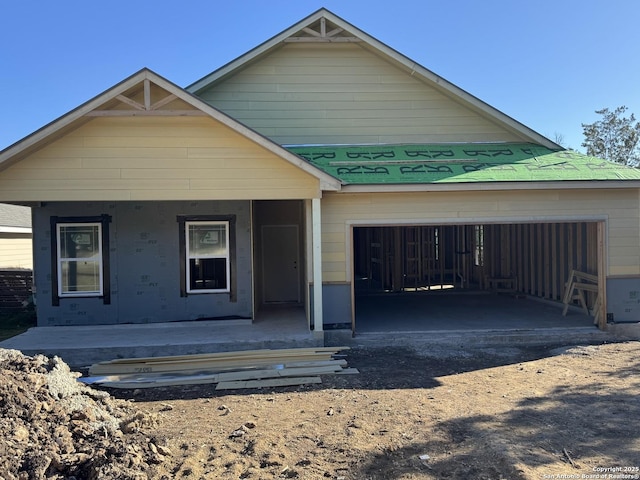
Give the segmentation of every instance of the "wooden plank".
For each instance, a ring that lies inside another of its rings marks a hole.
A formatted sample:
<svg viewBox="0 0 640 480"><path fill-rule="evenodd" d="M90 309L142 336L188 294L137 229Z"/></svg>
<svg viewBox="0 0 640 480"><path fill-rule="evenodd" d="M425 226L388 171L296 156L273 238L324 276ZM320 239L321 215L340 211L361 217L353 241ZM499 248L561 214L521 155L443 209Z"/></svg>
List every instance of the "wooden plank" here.
<svg viewBox="0 0 640 480"><path fill-rule="evenodd" d="M88 384L98 384L109 387L118 388L146 388L166 386L203 384L236 381L244 381L298 377L306 377L311 375L338 374L342 373L349 374L357 373L357 369L344 369L340 363L335 365L307 366L283 368L277 368L258 370L248 370L225 372L191 372L181 371L169 373L134 374L116 375L97 377L87 377L81 380Z"/></svg>
<svg viewBox="0 0 640 480"><path fill-rule="evenodd" d="M575 289L577 289L589 292L598 292L599 286L597 285L578 282L573 283Z"/></svg>
<svg viewBox="0 0 640 480"><path fill-rule="evenodd" d="M228 372L217 374L218 382L248 380L254 380L285 377L298 377L311 375L332 374L342 370L342 367L337 367L326 366L322 367L304 367L277 369L253 370L248 371Z"/></svg>
<svg viewBox="0 0 640 480"><path fill-rule="evenodd" d="M585 280L594 283L598 284L598 277L597 275L593 275L588 273L575 270L574 271L573 269L572 274L576 279Z"/></svg>
<svg viewBox="0 0 640 480"><path fill-rule="evenodd" d="M337 375L343 375L358 374L360 373L357 368L345 368L335 373Z"/></svg>
<svg viewBox="0 0 640 480"><path fill-rule="evenodd" d="M262 358L237 358L215 359L211 360L203 359L196 361L189 361L138 363L134 363L128 364L124 363L111 365L92 365L89 370L90 375L107 375L137 373L157 373L183 371L222 371L244 367L248 368L283 364L288 360L292 362L316 361L320 358L316 355L303 356L282 357L278 358L274 357ZM322 359L329 360L327 357Z"/></svg>
<svg viewBox="0 0 640 480"><path fill-rule="evenodd" d="M245 356L264 356L272 354L277 355L285 354L293 352L302 354L309 353L332 352L336 353L341 351L351 349L347 346L341 347L314 347L281 349L265 349L243 350L224 352L218 352L198 354L168 356L146 357L137 357L116 359L100 362L97 364L107 364L128 363L139 362L137 363L150 362L159 362L185 359L189 360L193 359L206 358L236 357Z"/></svg>
<svg viewBox="0 0 640 480"><path fill-rule="evenodd" d="M237 381L221 382L216 385L216 390L243 389L254 388L277 387L311 384L318 384L322 382L320 377L294 377L290 378L280 378L260 380Z"/></svg>
<svg viewBox="0 0 640 480"><path fill-rule="evenodd" d="M122 386L129 385L132 389L142 385L154 386L205 383L215 383L219 381L228 381L286 377L331 374L337 374L345 370L346 360L337 360L330 363L323 363L316 365L311 362L298 364L294 366L284 367L280 365L265 369L255 369L237 370L226 372L209 372L182 370L171 372L158 373L124 374L85 377L80 380L88 384L102 384L106 386L117 384Z"/></svg>
<svg viewBox="0 0 640 480"><path fill-rule="evenodd" d="M100 382L101 386L112 388L127 389L151 388L186 385L193 385L217 383L217 374L210 374L208 375L191 375L187 376L183 375L169 376L154 378L141 378L136 380L128 379L123 379L112 381Z"/></svg>
<svg viewBox="0 0 640 480"><path fill-rule="evenodd" d="M347 365L347 361L343 359L335 359L333 360L314 361L296 362L289 362L283 363L284 367L290 368L299 367L314 367L327 366L329 365L345 367Z"/></svg>

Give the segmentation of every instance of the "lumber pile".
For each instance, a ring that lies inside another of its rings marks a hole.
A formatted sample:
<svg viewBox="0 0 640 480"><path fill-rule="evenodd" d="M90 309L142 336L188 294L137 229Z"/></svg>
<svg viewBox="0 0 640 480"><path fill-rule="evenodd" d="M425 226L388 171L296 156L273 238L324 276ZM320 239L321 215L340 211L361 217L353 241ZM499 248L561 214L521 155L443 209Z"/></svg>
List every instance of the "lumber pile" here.
<svg viewBox="0 0 640 480"><path fill-rule="evenodd" d="M359 373L356 369L348 368L346 360L338 353L349 347L317 347L318 348L268 349L191 355L118 359L97 363L90 367L89 376L79 379L88 384L96 384L113 388L149 388L182 385L216 384L216 390L271 387L286 386L321 383L320 375Z"/></svg>

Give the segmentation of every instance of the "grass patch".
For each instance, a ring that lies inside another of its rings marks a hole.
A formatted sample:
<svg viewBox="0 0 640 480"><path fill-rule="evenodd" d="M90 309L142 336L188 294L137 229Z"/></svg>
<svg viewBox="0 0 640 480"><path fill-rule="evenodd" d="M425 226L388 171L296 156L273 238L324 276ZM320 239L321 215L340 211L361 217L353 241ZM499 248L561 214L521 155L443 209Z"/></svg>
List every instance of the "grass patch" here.
<svg viewBox="0 0 640 480"><path fill-rule="evenodd" d="M33 305L30 305L24 309L13 311L0 312L0 341L4 340L24 332L30 328L36 326L36 314Z"/></svg>

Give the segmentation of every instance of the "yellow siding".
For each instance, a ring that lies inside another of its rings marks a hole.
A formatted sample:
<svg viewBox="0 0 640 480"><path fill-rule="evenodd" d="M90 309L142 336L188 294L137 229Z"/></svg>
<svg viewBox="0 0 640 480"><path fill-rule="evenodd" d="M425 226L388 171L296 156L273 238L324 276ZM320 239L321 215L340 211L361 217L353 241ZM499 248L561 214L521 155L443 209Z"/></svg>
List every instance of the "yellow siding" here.
<svg viewBox="0 0 640 480"><path fill-rule="evenodd" d="M114 117L95 119L62 138L0 173L0 199L6 201L109 200L297 199L318 197L320 193L319 180L214 120L202 117Z"/></svg>
<svg viewBox="0 0 640 480"><path fill-rule="evenodd" d="M349 281L351 255L347 243L347 228L352 223L369 224L418 223L429 224L448 223L457 221L480 223L519 219L530 222L541 221L545 219L558 221L581 220L588 218L607 219L608 275L640 275L640 211L637 190L567 190L558 191L455 192L351 194L325 193L322 205L322 234L323 250L332 252L323 259L323 273L325 281Z"/></svg>
<svg viewBox="0 0 640 480"><path fill-rule="evenodd" d="M6 234L0 238L0 268L18 268L33 269L32 241L31 236L14 234Z"/></svg>
<svg viewBox="0 0 640 480"><path fill-rule="evenodd" d="M284 144L322 143L329 144L352 143L404 143L518 141L523 139L458 103L437 90L356 44L288 44L279 50L200 94L204 100L277 142Z"/></svg>

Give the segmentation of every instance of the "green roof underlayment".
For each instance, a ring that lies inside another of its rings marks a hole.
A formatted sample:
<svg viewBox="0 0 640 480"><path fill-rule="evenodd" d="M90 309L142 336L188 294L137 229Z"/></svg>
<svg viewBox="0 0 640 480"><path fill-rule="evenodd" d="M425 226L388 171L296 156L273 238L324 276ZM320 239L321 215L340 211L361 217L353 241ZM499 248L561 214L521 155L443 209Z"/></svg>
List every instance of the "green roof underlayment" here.
<svg viewBox="0 0 640 480"><path fill-rule="evenodd" d="M304 158L317 167L347 184L418 184L441 183L581 181L630 180L640 180L640 170L568 150L552 150L542 146L528 143L509 144L503 143L465 144L389 145L287 146L287 150Z"/></svg>

